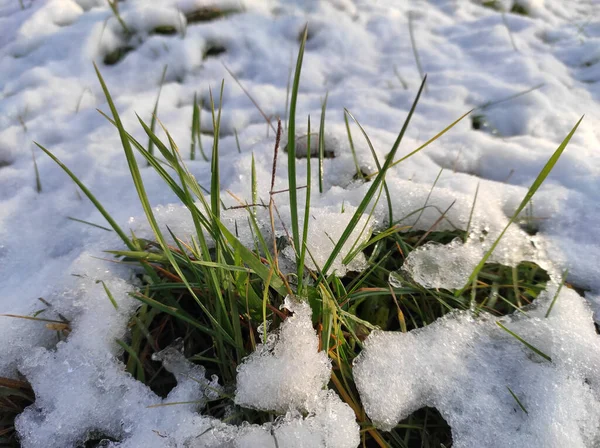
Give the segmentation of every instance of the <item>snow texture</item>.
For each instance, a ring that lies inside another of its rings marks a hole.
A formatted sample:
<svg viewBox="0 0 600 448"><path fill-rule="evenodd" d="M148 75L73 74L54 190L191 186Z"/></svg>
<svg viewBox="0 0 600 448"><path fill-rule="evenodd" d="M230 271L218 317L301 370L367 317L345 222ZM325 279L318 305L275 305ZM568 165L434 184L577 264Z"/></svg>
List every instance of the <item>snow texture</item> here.
<svg viewBox="0 0 600 448"><path fill-rule="evenodd" d="M109 110L91 63L97 61L128 131L140 141L147 141L134 113L150 121L164 66L168 66L157 113L187 160L194 94L202 103L202 131L212 131L208 92L226 81L220 144L222 197L227 207L251 202L251 159L255 158L260 202L269 203L274 133L245 93L230 77L223 63L237 76L267 117L285 117L288 79L305 22L310 24L297 108L297 139L306 135L305 117L311 113L314 133L325 94L329 92L325 142L334 157L323 160L323 194L313 175L309 248L318 266L326 260L339 231L371 185L358 181L342 112L346 106L367 130L380 162L385 158L398 134L421 80L411 42L410 29L428 85L400 147L398 157L405 156L473 107L477 110L434 143L386 173L395 222L422 230L470 230L467 242L425 247L410 257L405 269L418 281L429 287L452 287L461 283L474 260L496 239L544 164L583 113L587 115L564 154L518 224L511 227L491 259L511 266L522 260L535 261L555 276L569 268L569 281L583 289L593 311L600 311L600 237L598 191L600 184L600 36L599 5L592 0L502 0L503 13L483 6L480 0L379 0L129 0L118 5L130 33L126 33L104 0L22 0L0 0L0 295L0 313L28 315L44 309L40 317L69 322L70 333L52 331L41 322L0 316L0 377L23 377L32 384L37 401L16 420L24 447L70 447L99 432L114 438L113 446L284 447L355 446L351 411L331 392L324 391L325 366L309 381L289 387L296 392L268 405L285 413L269 427L232 427L201 415L206 388L183 378L165 401L128 375L118 357L123 351L114 340L127 338L127 322L139 304L127 294L137 286L133 274L123 267L98 259L123 246L114 234L67 218L75 218L106 226L101 216L65 174L31 142L36 141L50 149L74 171L123 228L150 236L116 131L95 109ZM425 403L437 406L452 426L456 446L472 446L474 432L504 446L598 446L598 343L587 304L564 287L550 319L542 319L552 289L527 318L506 317L504 323L553 358L549 364L500 329L491 317L456 314L416 333L388 335L374 332L356 369L370 414L385 428ZM169 225L184 241L193 232L188 214L154 171L141 165L142 176L161 225ZM388 376L371 375L372 389L363 372L391 358L375 356L382 346L423 367L396 364ZM365 174L375 172L376 164L357 127L350 124L358 165ZM243 243L253 244L244 210L225 212L225 225L239 230ZM351 245L390 220L383 194L363 235L353 235ZM204 188L210 187L210 163L198 156L188 167ZM286 194L274 196L283 222L276 222L276 236L287 235L290 213ZM195 10L216 7L230 10L230 15L202 22L192 20ZM288 189L287 160L281 147L274 189ZM265 364L277 363L277 353L286 351L283 334L265 353ZM320 358L305 327L306 352L298 350L298 359ZM266 235L271 231L268 212L259 206L256 216ZM363 265L343 266L347 246L331 268L340 274ZM295 407L308 396L320 396L319 404L302 404L310 413L305 419ZM298 186L306 179L307 159L297 160ZM152 407L172 399L199 404ZM529 414L523 415L506 386L520 398ZM111 290L119 308L110 304L100 279ZM385 382L387 394L378 400L378 381ZM203 148L211 148L212 137L202 134ZM408 386L388 392L395 379ZM534 226L539 233L531 237L521 227ZM349 428L346 434L329 432L338 425ZM293 319L301 325L305 316L300 309ZM304 190L298 190L299 207L304 208ZM170 28L174 34L157 33L157 27ZM480 130L473 129L473 116L479 116ZM528 14L510 13L515 4ZM36 165L42 191L36 191ZM444 383L434 372L449 374ZM503 421L492 428L490 417ZM243 367L254 366L256 354Z"/></svg>
<svg viewBox="0 0 600 448"><path fill-rule="evenodd" d="M600 338L596 333L589 308L574 291L564 288L549 316L544 318L555 291L545 291L537 301L537 306L526 314L498 319L486 314L475 317L469 312L455 312L422 329L404 333L375 331L366 339L364 352L356 359L353 369L355 380L368 415L381 428L390 429L414 411L426 406L437 408L452 428L453 447L538 447L597 446L600 441ZM549 357L550 361L539 355L500 327L497 321Z"/></svg>

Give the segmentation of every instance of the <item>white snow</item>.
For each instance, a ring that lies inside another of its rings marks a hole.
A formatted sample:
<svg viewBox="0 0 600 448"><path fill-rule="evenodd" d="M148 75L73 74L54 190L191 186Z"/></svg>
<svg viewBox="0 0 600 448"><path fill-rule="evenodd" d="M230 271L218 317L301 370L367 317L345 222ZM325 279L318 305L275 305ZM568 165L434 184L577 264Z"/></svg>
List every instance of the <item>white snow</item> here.
<svg viewBox="0 0 600 448"><path fill-rule="evenodd" d="M365 340L365 349L355 362L353 371L366 411L378 426L388 430L412 412L426 406L437 408L452 428L453 447L524 447L597 446L600 440L598 424L600 417L600 351L598 347L600 337L596 334L589 308L574 291L563 289L549 317L544 317L553 296L553 288L537 299L537 306L525 316L506 317L498 321L552 359L550 363L495 324L497 319L487 314L475 318L468 312L455 312L422 329L406 333L375 331ZM509 388L517 397L526 412L520 406L510 393Z"/></svg>
<svg viewBox="0 0 600 448"><path fill-rule="evenodd" d="M24 447L73 446L95 430L118 439L114 446L350 447L359 444L352 412L325 384L329 374L301 304L276 341L266 345L261 362L286 370L302 360L312 365L289 384L275 372L261 372L277 386L263 404L254 394L266 384L238 390L238 398L249 406L279 410L283 415L271 425L233 427L202 415L201 402L207 398L201 384L180 378L179 384L164 401L124 372L115 338L126 338L127 322L138 303L127 294L136 286L130 270L97 258L123 244L111 233L67 219L73 217L106 226L101 216L62 171L33 145L34 140L50 149L78 175L122 227L142 236L148 231L115 129L94 109L108 110L91 62L97 62L129 132L145 143L135 112L149 122L164 67L168 67L157 113L187 159L194 93L205 104L225 78L221 148L221 188L226 206L239 205L227 192L251 203L251 155L256 159L259 199L269 202L274 137L261 114L224 69L222 62L237 76L268 117L285 116L287 83L304 23L309 22L310 37L306 47L298 107L298 138L306 133L306 116L311 113L313 133L317 131L322 101L328 91L326 146L336 157L324 161L324 193L313 175L309 249L320 266L370 185L354 181L356 171L343 120L344 106L365 126L381 162L392 146L420 82L409 33L410 14L416 47L429 83L397 155L404 156L470 109L543 85L518 98L474 110L487 124L481 131L472 130L469 117L420 153L391 169L386 178L397 222L427 231L442 216L436 229L467 229L476 187L480 186L467 242L441 246L428 245L410 256L406 269L426 287L456 287L509 220L540 169L581 115L587 115L556 167L532 202L532 216L539 233L533 237L513 225L491 259L511 266L523 260L535 261L555 275L569 268L569 281L589 291L584 296L595 311L600 309L600 238L598 192L600 185L600 103L600 10L594 0L502 0L505 11L517 3L530 11L529 17L482 8L481 1L263 0L131 0L119 3L120 14L134 34L128 38L104 0L22 0L0 1L0 313L29 314L47 307L39 317L69 320L71 332L58 337L42 323L0 316L0 376L16 377L19 371L33 386L37 402L16 420ZM485 446L480 437L490 437L488 446L596 446L599 442L598 342L587 303L565 287L549 319L542 318L553 292L551 287L527 318L505 317L501 322L552 357L552 364L544 361L498 327L492 318L458 313L410 334L372 334L355 372L370 416L385 428L424 404L438 407L452 427L455 446ZM148 194L162 225L168 224L184 241L193 230L188 216L152 169L141 168ZM354 234L331 269L340 275L363 264L344 266L342 260L352 244L389 219L383 194L363 235ZM187 23L185 16L199 7L235 8L239 12L211 22ZM356 125L350 127L361 170L373 173L376 165ZM224 212L225 224L233 229L237 221L242 242L252 244L244 209ZM210 187L210 165L199 157L188 166L203 187ZM290 230L287 194L275 195L283 222L276 222L277 237ZM281 146L274 190L287 189L287 161ZM132 49L115 66L101 64L106 54L126 46ZM258 207L256 215L266 234L271 231L267 211ZM115 310L98 280L105 281L120 306ZM224 54L203 58L210 44L225 47ZM297 163L298 186L306 179L306 159ZM171 401L199 401L197 405L146 407ZM210 132L212 124L206 105L202 111L202 129ZM255 353L241 368L261 371ZM175 35L153 34L158 25L175 27ZM42 192L37 193L32 150L39 170ZM506 386L518 396L529 413L524 416ZM390 370L390 375L366 374L379 366ZM399 363L388 355L392 352L417 364ZM300 332L301 340L287 342L286 332ZM184 370L193 368L175 356L172 361ZM210 136L202 135L205 151L213 144ZM299 205L303 211L305 190L298 190ZM386 385L383 397L378 382Z"/></svg>

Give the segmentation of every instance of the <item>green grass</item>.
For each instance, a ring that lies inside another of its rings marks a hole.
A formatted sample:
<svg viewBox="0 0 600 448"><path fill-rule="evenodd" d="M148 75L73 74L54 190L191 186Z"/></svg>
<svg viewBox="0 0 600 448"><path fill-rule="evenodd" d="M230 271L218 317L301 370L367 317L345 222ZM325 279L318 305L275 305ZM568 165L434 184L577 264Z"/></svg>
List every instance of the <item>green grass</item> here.
<svg viewBox="0 0 600 448"><path fill-rule="evenodd" d="M396 154L425 87L425 77L395 142L384 161L378 160L367 134L350 112L345 112L357 125L372 151L378 171L363 179L370 186L324 265L312 271L304 262L312 255L305 244L308 233L311 190L299 190L298 184L311 185L311 157L307 158L307 179L296 180L296 106L299 92L303 54L307 33L305 28L299 51L289 106L287 155L291 214L291 236L283 243L294 248L296 265L291 272L283 271L278 259L281 242L273 234L262 234L252 207L248 207L247 221L236 224L249 226L255 238L253 247L245 247L221 221L219 138L223 85L219 89L218 110L210 93L214 138L210 159L201 151L211 166L211 194L207 197L187 167L173 138L164 128L166 139L159 138L151 125L139 120L156 153L138 141L124 128L107 86L97 68L97 74L108 102L111 116L106 116L119 134L134 185L154 236L150 241L125 234L86 186L46 148L37 145L66 171L98 209L127 248L109 251L118 261L135 267L143 286L132 295L141 303L129 326L129 338L118 341L123 349L122 358L128 372L164 397L176 383L173 377L152 360L152 354L182 338L185 357L206 367L208 375L216 374L229 392L235 387L236 367L256 348L260 328L270 321L269 331L276 329L289 315L279 308L288 293L310 303L321 347L331 359L333 368L330 386L354 411L361 428L363 446L395 447L450 446L451 436L447 425L434 409L419 410L389 432L382 432L373 427L365 413L353 380L352 363L361 350L363 341L374 328L404 332L423 327L455 309L503 315L514 312L527 313L527 307L545 287L549 275L534 263L522 263L515 268L487 263L496 241L461 290L427 290L401 272L403 261L413 250L430 241L447 244L456 238L465 238L465 231L415 232L401 225L406 216L395 216L387 190L386 174L391 167L422 150L469 114L463 115L420 147L396 161ZM159 226L147 196L135 153L139 153L186 207L195 226L193 235L174 235L170 229ZM354 248L344 261L349 262L361 252L366 258L368 267L361 273L352 272L341 278L331 272L332 265L364 214L370 214L381 196L386 197L390 221L363 244ZM225 394L203 411L233 424L263 423L274 418L270 413L253 411L234 405L231 394ZM556 151L533 184L508 225L515 222L561 155L577 127L578 123ZM323 101L318 143L322 154L326 127ZM273 177L275 173L282 127L279 121L274 147ZM275 221L275 194L272 181L268 208L271 214L271 226ZM194 107L191 134L199 138L199 110ZM251 180L252 202L259 197L254 173ZM298 194L307 194L305 209L298 208ZM189 158L194 159L196 140L192 145ZM116 304L109 290L105 288L108 300ZM308 135L310 152L310 117Z"/></svg>
<svg viewBox="0 0 600 448"><path fill-rule="evenodd" d="M19 443L14 428L14 420L18 414L22 412L24 408L28 406L34 402L35 398L33 391L27 382L19 380L14 380L0 377L0 446L5 447L18 447Z"/></svg>

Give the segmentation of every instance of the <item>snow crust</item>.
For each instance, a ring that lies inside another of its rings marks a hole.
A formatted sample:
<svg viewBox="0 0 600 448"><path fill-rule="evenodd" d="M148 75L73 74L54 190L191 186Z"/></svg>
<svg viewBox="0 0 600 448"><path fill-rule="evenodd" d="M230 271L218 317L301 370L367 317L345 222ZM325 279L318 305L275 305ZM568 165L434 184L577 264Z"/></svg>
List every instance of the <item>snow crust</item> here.
<svg viewBox="0 0 600 448"><path fill-rule="evenodd" d="M555 292L553 287L536 300L537 306L524 316L512 316L498 319L486 314L475 317L469 312L454 312L424 328L405 333L375 331L365 340L365 349L355 361L353 372L366 412L379 427L389 429L411 413L425 406L436 407L452 428L453 447L596 446L600 440L600 369L600 338L596 333L589 308L574 291L563 288L549 317L544 317ZM498 326L497 321L551 358L551 362L543 358ZM511 396L511 391L515 394L521 405Z"/></svg>
<svg viewBox="0 0 600 448"><path fill-rule="evenodd" d="M483 8L480 1L254 0L131 0L119 3L120 13L134 34L129 39L103 0L24 0L25 10L14 0L0 0L0 221L0 313L30 314L45 308L40 317L69 321L70 332L58 335L40 322L0 317L0 376L24 376L33 386L37 401L18 418L17 427L24 447L72 447L97 431L118 440L108 446L289 447L358 446L357 429L352 412L333 392L324 389L329 373L326 357L319 352L307 309L289 302L295 316L241 366L237 400L245 405L282 413L273 425L233 427L202 415L202 404L219 385L171 350L157 356L178 375L178 385L164 401L125 373L116 339L127 339L127 322L139 303L127 294L137 286L130 270L102 260L104 250L122 247L114 234L67 219L71 217L106 225L68 177L33 145L33 139L49 148L78 175L122 227L142 236L148 231L115 129L94 109L108 110L91 63L98 62L128 131L144 143L135 113L150 121L164 66L168 66L158 114L187 159L194 93L207 105L210 91L226 80L221 141L221 186L226 207L240 204L225 192L251 203L251 155L256 159L259 199L268 204L273 154L273 134L256 108L223 67L224 61L269 117L285 116L288 77L303 26L310 22L298 107L298 120L311 113L314 133L325 92L329 91L325 147L336 156L324 161L324 193L313 175L311 228L307 246L320 266L370 185L358 182L341 110L346 106L365 126L381 162L391 148L420 83L409 33L409 17L423 68L429 84L397 155L407 154L473 107L486 124L475 132L468 118L420 153L391 169L386 178L396 222L418 229L470 230L468 240L444 246L428 245L410 255L404 270L425 287L457 288L508 221L540 169L582 114L587 116L552 174L534 198L529 218L539 232L533 237L512 225L491 260L512 266L523 260L535 261L554 275L569 268L569 281L586 290L585 298L596 313L600 304L600 241L599 172L600 27L598 5L590 0L519 0L502 2L505 11L518 4L530 11L527 17ZM527 317L505 317L501 322L553 358L549 364L499 328L492 317L456 313L420 331L406 334L372 333L354 371L370 416L385 429L422 405L436 406L451 425L457 446L598 446L598 342L588 304L564 287L549 319L542 318L555 291L550 287ZM148 194L160 221L184 239L193 232L188 215L152 170L141 168ZM354 234L332 267L339 274L364 266L341 263L353 244L390 219L383 195L362 235ZM211 22L187 23L186 15L201 7L234 8L239 12ZM245 244L253 245L244 210L228 210L223 219ZM368 174L377 166L357 127L351 127L359 168ZM210 164L200 159L188 162L191 171L205 189L210 186ZM289 207L285 193L275 196L283 222L277 222L277 237L289 230ZM274 189L287 189L287 160L281 150ZM114 66L101 63L110 52L127 47L129 52ZM266 235L270 232L269 216L261 207L256 214ZM541 85L524 96L490 106L481 106ZM201 113L203 131L211 131L210 113L205 106ZM207 47L221 45L226 51L217 57L205 57ZM297 163L299 186L306 175L306 159ZM173 26L175 35L155 34L156 26ZM119 308L110 304L100 279L112 291ZM39 171L42 191L37 193L32 151ZM510 387L528 411L526 416L506 388ZM295 382L286 381L281 372L295 373ZM298 123L298 138L307 133L303 123ZM154 407L174 401L198 403ZM213 139L202 135L205 150ZM269 377L272 389L257 380ZM474 193L480 191L472 213Z"/></svg>

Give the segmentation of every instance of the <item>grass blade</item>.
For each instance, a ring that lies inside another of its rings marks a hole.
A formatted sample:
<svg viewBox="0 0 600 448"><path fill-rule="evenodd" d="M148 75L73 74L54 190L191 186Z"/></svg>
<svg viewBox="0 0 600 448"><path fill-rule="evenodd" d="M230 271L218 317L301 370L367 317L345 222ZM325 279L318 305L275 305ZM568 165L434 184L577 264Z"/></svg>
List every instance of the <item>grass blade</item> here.
<svg viewBox="0 0 600 448"><path fill-rule="evenodd" d="M368 145L371 152L373 158L376 164L378 171L381 171L381 165L372 143L368 135L363 127L353 115L346 109L344 109L346 124L350 141L351 141L350 131L348 126L347 117L348 115L356 123L364 137ZM391 198L387 184L387 183L384 179L383 184L385 191L388 205L389 225L390 227L393 226L393 209L391 201ZM356 161L358 171L363 179L365 179Z"/></svg>
<svg viewBox="0 0 600 448"><path fill-rule="evenodd" d="M521 410L527 414L528 414L528 412L517 396L511 389L510 387L506 386L509 392L518 405L521 409Z"/></svg>
<svg viewBox="0 0 600 448"><path fill-rule="evenodd" d="M318 152L319 176L319 192L323 194L323 188L324 166L323 166L325 151L325 119L327 104L328 96L327 92L322 106L319 131ZM310 158L310 153L311 149L308 145L308 153L307 158Z"/></svg>
<svg viewBox="0 0 600 448"><path fill-rule="evenodd" d="M535 353L550 362L552 362L551 357L547 355L537 348L531 344L526 341L521 337L504 326L501 322L497 321L496 324L505 331Z"/></svg>
<svg viewBox="0 0 600 448"><path fill-rule="evenodd" d="M33 142L43 151L56 163L63 169L68 176L72 179L88 198L107 221L113 229L119 236L130 250L137 250L136 246L132 243L130 239L122 230L91 192L79 179L73 172L48 150L38 143Z"/></svg>
<svg viewBox="0 0 600 448"><path fill-rule="evenodd" d="M304 51L308 33L308 25L306 25L303 32L298 55L291 95L288 125L288 141L287 145L288 159L288 170L289 196L293 242L296 253L296 263L299 264L299 256L300 240L297 201L296 176L296 113L297 101Z"/></svg>
<svg viewBox="0 0 600 448"><path fill-rule="evenodd" d="M465 290L473 281L477 276L510 226L515 221L537 191L549 174L557 162L583 119L583 115L550 158L537 177L531 186L515 212L508 223L479 263L474 270L463 288L455 294L457 297L463 294Z"/></svg>
<svg viewBox="0 0 600 448"><path fill-rule="evenodd" d="M152 115L150 129L154 132L156 124L158 110L159 102L168 67L169 66L165 65L162 74L159 85L159 89ZM148 153L153 154L154 145L153 140L149 138L148 145Z"/></svg>
<svg viewBox="0 0 600 448"><path fill-rule="evenodd" d="M378 173L371 185L365 196L361 202L328 259L324 265L321 274L321 280L327 275L327 272L340 252L343 246L358 223L363 213L379 188L385 177L386 172L390 167L413 115L425 85L427 77L424 77L415 99L399 134L382 168Z"/></svg>
<svg viewBox="0 0 600 448"><path fill-rule="evenodd" d="M307 187L306 190L305 203L303 227L302 245L300 249L300 254L297 273L298 277L298 292L301 296L304 286L303 278L304 272L304 268L307 246L307 242L309 226L310 216L311 183L311 159L309 155L307 158L307 172L306 183ZM311 126L310 115L308 116L307 139L307 146L310 152L311 138Z"/></svg>

